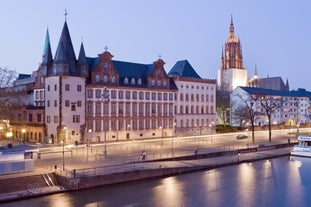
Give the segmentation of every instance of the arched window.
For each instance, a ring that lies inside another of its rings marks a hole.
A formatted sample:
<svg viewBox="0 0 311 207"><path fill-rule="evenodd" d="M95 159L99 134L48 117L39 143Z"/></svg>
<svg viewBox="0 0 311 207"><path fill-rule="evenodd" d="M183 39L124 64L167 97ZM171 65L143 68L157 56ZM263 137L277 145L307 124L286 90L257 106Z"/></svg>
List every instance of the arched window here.
<svg viewBox="0 0 311 207"><path fill-rule="evenodd" d="M142 83L141 78L139 78L137 82L138 85L141 85Z"/></svg>
<svg viewBox="0 0 311 207"><path fill-rule="evenodd" d="M134 85L136 84L136 82L134 78L131 79L131 84Z"/></svg>
<svg viewBox="0 0 311 207"><path fill-rule="evenodd" d="M126 76L124 79L124 84L128 84L128 78Z"/></svg>

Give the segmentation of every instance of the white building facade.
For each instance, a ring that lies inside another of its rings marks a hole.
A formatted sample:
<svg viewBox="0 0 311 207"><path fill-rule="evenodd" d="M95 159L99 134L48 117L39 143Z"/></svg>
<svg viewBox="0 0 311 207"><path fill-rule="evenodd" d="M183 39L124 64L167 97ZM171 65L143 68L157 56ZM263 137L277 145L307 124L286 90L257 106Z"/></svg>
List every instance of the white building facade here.
<svg viewBox="0 0 311 207"><path fill-rule="evenodd" d="M267 89L260 88L246 87L237 87L230 95L231 116L230 118L232 126L240 126L243 121L240 117L236 117L234 114L237 109L244 104L249 104L249 100L251 96L263 97L272 97L280 100L281 105L278 109L274 111L271 117L271 125L284 125L294 127L299 127L300 124L305 124L310 123L311 113L311 92L309 92L304 89L299 89L296 91L283 91ZM264 126L269 124L268 120L260 103L259 99L253 106L253 110L259 113L255 116L254 121L255 126ZM244 120L246 123L250 120Z"/></svg>

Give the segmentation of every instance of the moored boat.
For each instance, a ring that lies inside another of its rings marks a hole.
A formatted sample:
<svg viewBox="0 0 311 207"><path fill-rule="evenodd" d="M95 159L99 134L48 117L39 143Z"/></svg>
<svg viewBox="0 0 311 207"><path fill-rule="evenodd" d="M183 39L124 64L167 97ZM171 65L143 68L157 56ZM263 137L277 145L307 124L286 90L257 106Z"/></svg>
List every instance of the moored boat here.
<svg viewBox="0 0 311 207"><path fill-rule="evenodd" d="M311 157L311 136L298 136L298 145L295 145L293 149L291 151L291 155L296 156Z"/></svg>

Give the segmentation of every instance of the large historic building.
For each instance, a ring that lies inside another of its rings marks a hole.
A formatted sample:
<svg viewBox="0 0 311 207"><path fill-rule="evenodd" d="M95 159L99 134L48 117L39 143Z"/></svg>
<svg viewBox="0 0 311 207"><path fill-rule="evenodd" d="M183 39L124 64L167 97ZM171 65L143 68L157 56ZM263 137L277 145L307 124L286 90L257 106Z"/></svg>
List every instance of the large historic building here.
<svg viewBox="0 0 311 207"><path fill-rule="evenodd" d="M218 90L230 92L234 90L238 86L246 86L248 81L247 70L243 66L243 59L242 50L241 46L240 39L235 37L233 20L231 16L229 36L226 41L224 50L222 50L221 67L218 71Z"/></svg>
<svg viewBox="0 0 311 207"><path fill-rule="evenodd" d="M26 98L21 102L25 110L16 110L11 122L13 126L14 139L22 139L30 142L51 143L70 143L90 141L96 142L126 140L135 138L156 137L164 137L179 135L209 134L213 132L212 126L214 125L216 103L215 98L216 80L202 79L186 60L177 62L170 72L166 73L164 66L165 62L160 58L150 64L134 63L114 60L112 55L106 47L104 52L95 57L87 57L85 52L83 43L81 43L78 58L75 54L67 23L65 20L55 55L52 54L49 34L47 30L41 66L31 75L24 75L20 77L9 91L26 91L19 95Z"/></svg>

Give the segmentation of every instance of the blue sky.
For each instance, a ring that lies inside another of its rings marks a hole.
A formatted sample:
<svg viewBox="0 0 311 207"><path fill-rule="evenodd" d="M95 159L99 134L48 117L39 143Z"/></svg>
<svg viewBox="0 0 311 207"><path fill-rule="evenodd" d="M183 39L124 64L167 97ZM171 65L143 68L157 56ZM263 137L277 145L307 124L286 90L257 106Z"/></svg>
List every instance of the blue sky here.
<svg viewBox="0 0 311 207"><path fill-rule="evenodd" d="M216 79L218 70L220 66L221 51L229 34L229 28L231 13L233 17L236 36L240 38L242 46L244 61L244 67L248 70L249 76L253 75L256 64L259 77L268 77L281 76L285 82L288 78L291 89L304 88L311 90L310 78L311 40L311 12L311 2L307 0L294 1L290 0L247 0L216 0L159 0L155 1L149 0L90 0L86 1L70 0L55 0L51 1L31 0L23 1L17 0L1 1L0 16L1 33L0 44L0 66L13 69L20 73L29 73L36 70L41 60L46 29L49 28L52 52L54 56L64 21L64 10L68 12L67 21L74 46L77 55L82 38L87 56L94 57L104 51L104 47L108 46L110 52L114 55L114 59L118 60L141 63L151 63L161 57L166 63L165 68L167 73L177 61L187 59L201 77L209 79Z"/></svg>

